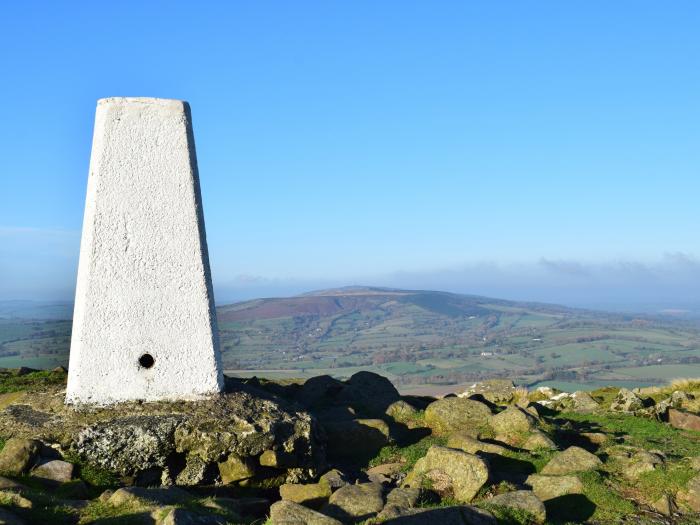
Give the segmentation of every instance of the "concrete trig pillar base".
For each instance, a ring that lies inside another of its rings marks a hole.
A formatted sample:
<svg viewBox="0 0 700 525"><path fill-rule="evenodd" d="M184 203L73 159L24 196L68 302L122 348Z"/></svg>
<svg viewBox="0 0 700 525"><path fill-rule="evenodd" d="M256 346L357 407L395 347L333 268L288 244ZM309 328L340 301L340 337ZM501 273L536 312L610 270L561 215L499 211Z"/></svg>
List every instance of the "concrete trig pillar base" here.
<svg viewBox="0 0 700 525"><path fill-rule="evenodd" d="M186 102L151 98L111 98L98 101L83 226L74 313L66 403L106 404L131 400L167 400L200 398L222 391L223 380L199 183L189 107Z"/></svg>

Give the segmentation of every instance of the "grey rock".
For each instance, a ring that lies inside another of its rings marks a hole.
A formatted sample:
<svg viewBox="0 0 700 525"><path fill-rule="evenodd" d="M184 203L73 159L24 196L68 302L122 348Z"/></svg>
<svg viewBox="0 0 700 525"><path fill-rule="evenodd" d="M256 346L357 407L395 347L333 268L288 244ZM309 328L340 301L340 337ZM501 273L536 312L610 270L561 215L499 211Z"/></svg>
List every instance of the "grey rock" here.
<svg viewBox="0 0 700 525"><path fill-rule="evenodd" d="M613 411L629 413L645 408L644 401L635 393L622 387L611 404L610 409Z"/></svg>
<svg viewBox="0 0 700 525"><path fill-rule="evenodd" d="M439 399L428 406L425 411L425 423L436 435L448 435L457 431L470 432L474 437L478 437L479 432L487 426L492 414L488 406L481 402L469 399L456 397Z"/></svg>
<svg viewBox="0 0 700 525"><path fill-rule="evenodd" d="M583 484L578 477L572 475L558 476L549 476L537 474L532 474L527 479L525 483L531 487L533 492L540 500L545 501L569 494L582 494L584 489Z"/></svg>
<svg viewBox="0 0 700 525"><path fill-rule="evenodd" d="M340 521L293 502L281 500L275 503L270 508L270 519L273 525L343 525Z"/></svg>
<svg viewBox="0 0 700 525"><path fill-rule="evenodd" d="M189 510L178 508L174 508L167 513L162 520L159 520L158 525L225 525L229 522L222 516L198 514Z"/></svg>
<svg viewBox="0 0 700 525"><path fill-rule="evenodd" d="M416 488L422 487L425 482L430 482L431 489L440 494L451 494L457 501L469 503L489 478L489 469L487 464L481 457L459 450L437 446L431 446L425 457L418 460L409 474L404 481L404 486Z"/></svg>
<svg viewBox="0 0 700 525"><path fill-rule="evenodd" d="M126 504L165 505L172 505L186 502L192 499L191 495L185 491L176 487L160 488L128 487L117 489L112 493L107 501L109 504L117 506Z"/></svg>
<svg viewBox="0 0 700 525"><path fill-rule="evenodd" d="M511 402L514 398L516 389L515 385L512 381L503 379L491 379L476 383L463 392L459 397L469 397L473 395L479 395L488 401L495 404L506 404Z"/></svg>
<svg viewBox="0 0 700 525"><path fill-rule="evenodd" d="M34 477L61 483L69 482L73 478L74 464L60 460L49 460L38 465L32 470L31 475Z"/></svg>
<svg viewBox="0 0 700 525"><path fill-rule="evenodd" d="M427 509L409 508L388 504L378 516L382 524L401 525L496 525L497 521L493 515L488 511L471 506L451 506L439 508Z"/></svg>
<svg viewBox="0 0 700 525"><path fill-rule="evenodd" d="M0 473L14 476L18 476L27 472L34 464L38 458L42 446L41 442L33 439L12 438L6 441L4 448L0 452Z"/></svg>
<svg viewBox="0 0 700 525"><path fill-rule="evenodd" d="M521 510L530 513L537 523L543 523L546 519L546 510L542 501L531 491L519 490L498 495L489 500L489 504L493 505Z"/></svg>
<svg viewBox="0 0 700 525"><path fill-rule="evenodd" d="M421 489L417 488L399 487L390 491L387 496L386 501L386 505L394 505L407 508L411 508L416 506L419 500L421 493Z"/></svg>
<svg viewBox="0 0 700 525"><path fill-rule="evenodd" d="M384 505L384 501L382 495L383 490L381 485L376 483L363 483L355 485L349 485L342 487L332 494L329 499L328 504L324 506L321 512L327 515L338 519L342 521L351 520L360 521L372 517L381 511Z"/></svg>
<svg viewBox="0 0 700 525"><path fill-rule="evenodd" d="M549 462L544 467L541 472L543 475L564 475L583 471L587 471L596 469L602 465L602 461L595 455L579 447L573 446L561 452L555 454Z"/></svg>

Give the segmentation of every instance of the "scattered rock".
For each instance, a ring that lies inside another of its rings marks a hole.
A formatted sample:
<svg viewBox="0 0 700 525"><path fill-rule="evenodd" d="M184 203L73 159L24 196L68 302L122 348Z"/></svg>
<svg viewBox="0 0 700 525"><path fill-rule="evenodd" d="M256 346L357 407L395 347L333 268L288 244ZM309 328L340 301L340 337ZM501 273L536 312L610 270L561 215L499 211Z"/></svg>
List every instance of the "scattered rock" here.
<svg viewBox="0 0 700 525"><path fill-rule="evenodd" d="M578 412L583 413L592 412L598 410L600 407L599 403L593 399L591 395L587 392L583 391L577 391L572 394L570 398L573 402L572 409L574 412Z"/></svg>
<svg viewBox="0 0 700 525"><path fill-rule="evenodd" d="M536 418L521 408L513 406L511 406L489 419L489 424L496 434L502 436L512 436L515 434L522 434L531 432L536 428L537 422Z"/></svg>
<svg viewBox="0 0 700 525"><path fill-rule="evenodd" d="M512 381L503 379L491 379L476 383L457 396L462 397L469 397L476 394L481 396L488 401L495 404L506 404L512 402L515 396L516 387Z"/></svg>
<svg viewBox="0 0 700 525"><path fill-rule="evenodd" d="M350 483L350 480L344 473L337 469L332 469L320 476L319 482L325 482L330 486L331 490L335 490Z"/></svg>
<svg viewBox="0 0 700 525"><path fill-rule="evenodd" d="M214 498L209 498L201 501L202 506L219 511L223 511L229 514L236 514L240 516L260 516L268 514L270 503L269 499L258 497L251 497L237 498L218 497ZM246 521L241 518L241 522Z"/></svg>
<svg viewBox="0 0 700 525"><path fill-rule="evenodd" d="M442 495L450 495L460 502L470 502L489 478L489 470L486 462L477 456L463 451L439 446L431 446L425 457L418 460L404 482L404 486L420 488L426 480L434 491Z"/></svg>
<svg viewBox="0 0 700 525"><path fill-rule="evenodd" d="M355 485L347 485L339 489L331 495L328 502L322 509L323 514L336 518L342 521L352 520L357 521L365 520L375 515L381 511L384 505L384 501L382 495L382 486L377 483L362 483Z"/></svg>
<svg viewBox="0 0 700 525"><path fill-rule="evenodd" d="M524 511L532 515L537 523L543 523L546 519L546 510L544 504L532 491L520 490L505 493L495 496L487 502L492 505L516 509Z"/></svg>
<svg viewBox="0 0 700 525"><path fill-rule="evenodd" d="M223 517L214 515L204 515L198 514L189 510L178 508L174 508L169 511L162 519L158 521L158 525L225 525L229 522Z"/></svg>
<svg viewBox="0 0 700 525"><path fill-rule="evenodd" d="M477 437L481 429L487 426L492 414L488 406L481 402L465 398L453 397L438 400L430 404L425 411L425 423L436 435L447 435L456 431L470 432L473 436Z"/></svg>
<svg viewBox="0 0 700 525"><path fill-rule="evenodd" d="M378 516L380 522L384 525L496 525L497 521L490 512L471 506L453 506L423 509L402 507L388 504Z"/></svg>
<svg viewBox="0 0 700 525"><path fill-rule="evenodd" d="M670 408L668 410L668 421L670 425L676 428L687 430L691 430L700 431L700 415L687 412L678 409Z"/></svg>
<svg viewBox="0 0 700 525"><path fill-rule="evenodd" d="M340 521L293 502L283 500L275 503L270 507L270 519L273 525L343 525Z"/></svg>
<svg viewBox="0 0 700 525"><path fill-rule="evenodd" d="M6 441L4 448L0 452L0 473L15 476L21 475L28 471L33 465L37 459L41 448L41 442L31 439L11 438Z"/></svg>
<svg viewBox="0 0 700 525"><path fill-rule="evenodd" d="M583 485L579 478L573 475L557 476L551 476L536 474L532 474L527 479L525 483L531 487L533 492L540 500L545 501L569 494L583 494Z"/></svg>
<svg viewBox="0 0 700 525"><path fill-rule="evenodd" d="M5 504L16 507L26 509L31 509L33 505L32 501L25 497L15 492L9 491L0 491L0 499Z"/></svg>
<svg viewBox="0 0 700 525"><path fill-rule="evenodd" d="M416 506L421 495L421 491L419 488L399 487L390 491L387 496L386 501L386 505L394 505L405 508L411 508Z"/></svg>
<svg viewBox="0 0 700 525"><path fill-rule="evenodd" d="M116 506L127 504L138 505L172 505L185 502L193 498L189 493L176 487L158 488L130 487L125 487L117 490L112 493L107 501L110 504Z"/></svg>
<svg viewBox="0 0 700 525"><path fill-rule="evenodd" d="M521 448L529 451L540 450L554 450L559 449L552 439L543 432L537 429L533 431L521 445Z"/></svg>
<svg viewBox="0 0 700 525"><path fill-rule="evenodd" d="M594 445L601 445L605 443L608 439L608 435L604 433L600 432L583 432L579 434L579 435L591 444Z"/></svg>
<svg viewBox="0 0 700 525"><path fill-rule="evenodd" d="M404 400L398 400L389 405L385 412L386 415L394 419L394 421L401 423L407 423L413 420L418 415L418 410Z"/></svg>
<svg viewBox="0 0 700 525"><path fill-rule="evenodd" d="M7 491L7 490L14 491L18 491L25 490L27 487L11 479L7 478L3 476L0 476L0 490Z"/></svg>
<svg viewBox="0 0 700 525"><path fill-rule="evenodd" d="M460 431L452 434L448 437L446 447L459 449L472 454L477 454L478 452L482 452L501 455L506 452L506 448L500 445L481 441L471 436L469 432Z"/></svg>
<svg viewBox="0 0 700 525"><path fill-rule="evenodd" d="M645 403L638 395L628 389L622 388L619 391L612 403L611 402L610 410L620 412L631 413L645 408Z"/></svg>
<svg viewBox="0 0 700 525"><path fill-rule="evenodd" d="M222 482L226 484L247 479L253 477L255 474L254 464L250 458L243 458L235 454L230 454L225 461L218 463L218 467Z"/></svg>
<svg viewBox="0 0 700 525"><path fill-rule="evenodd" d="M326 464L322 430L314 418L295 404L239 382L227 381L227 392L206 400L150 403L121 403L118 409L65 406L62 385L48 385L40 391L34 391L22 399L22 404L12 404L4 410L0 419L0 434L59 443L62 449L77 453L83 461L124 476L142 479L145 474L155 482L161 479L174 481L184 458L196 456L213 467L233 453L245 458L257 458L266 450L291 451L294 456L289 476L304 474L307 480L313 478Z"/></svg>
<svg viewBox="0 0 700 525"><path fill-rule="evenodd" d="M175 485L186 486L195 486L204 483L210 477L212 477L210 466L211 465L198 456L188 455L186 459L185 466L177 475L175 481Z"/></svg>
<svg viewBox="0 0 700 525"><path fill-rule="evenodd" d="M387 483L392 481L401 471L403 464L401 463L386 463L369 468L366 472L370 481L380 483Z"/></svg>
<svg viewBox="0 0 700 525"><path fill-rule="evenodd" d="M685 489L679 491L676 496L676 500L679 506L694 512L700 512L700 476L696 476L689 480Z"/></svg>
<svg viewBox="0 0 700 525"><path fill-rule="evenodd" d="M290 468L296 466L294 455L283 451L275 450L266 450L259 456L259 465L276 468Z"/></svg>
<svg viewBox="0 0 700 525"><path fill-rule="evenodd" d="M319 483L301 484L285 484L280 487L279 491L281 499L298 503L313 508L317 509L327 502L332 493L330 487L327 482L321 481Z"/></svg>
<svg viewBox="0 0 700 525"><path fill-rule="evenodd" d="M672 516L677 510L677 506L674 499L671 495L664 494L657 500L651 505L653 509L663 515L668 516Z"/></svg>
<svg viewBox="0 0 700 525"><path fill-rule="evenodd" d="M602 462L597 456L579 447L573 446L563 451L558 453L546 464L541 473L545 475L564 475L577 472L593 470L601 466Z"/></svg>
<svg viewBox="0 0 700 525"><path fill-rule="evenodd" d="M631 480L636 480L644 473L652 471L664 465L664 458L657 454L641 449L637 449L625 447L620 447L609 451L611 458L619 463L621 473L627 478Z"/></svg>
<svg viewBox="0 0 700 525"><path fill-rule="evenodd" d="M34 477L61 483L69 482L73 477L74 465L68 462L60 460L49 460L38 465L31 471L31 475Z"/></svg>

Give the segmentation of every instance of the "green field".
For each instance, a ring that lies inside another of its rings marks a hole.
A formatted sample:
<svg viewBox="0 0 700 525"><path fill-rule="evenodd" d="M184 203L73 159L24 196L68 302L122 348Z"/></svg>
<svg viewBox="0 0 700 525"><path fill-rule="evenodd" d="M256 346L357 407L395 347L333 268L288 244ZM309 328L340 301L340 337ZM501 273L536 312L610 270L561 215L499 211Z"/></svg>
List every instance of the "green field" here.
<svg viewBox="0 0 700 525"><path fill-rule="evenodd" d="M340 289L282 299L261 299L217 308L224 367L230 374L282 378L304 378L325 373L345 378L360 370L370 370L387 376L403 391L421 390L432 385L459 385L491 377L508 378L525 385L566 385L568 390L579 388L590 389L609 384L622 386L661 383L676 377L700 376L700 324L659 317L635 317L529 303L520 303L437 292L372 289ZM51 368L67 364L71 321L16 318L0 319L0 367ZM51 311L50 305L41 307L41 316Z"/></svg>

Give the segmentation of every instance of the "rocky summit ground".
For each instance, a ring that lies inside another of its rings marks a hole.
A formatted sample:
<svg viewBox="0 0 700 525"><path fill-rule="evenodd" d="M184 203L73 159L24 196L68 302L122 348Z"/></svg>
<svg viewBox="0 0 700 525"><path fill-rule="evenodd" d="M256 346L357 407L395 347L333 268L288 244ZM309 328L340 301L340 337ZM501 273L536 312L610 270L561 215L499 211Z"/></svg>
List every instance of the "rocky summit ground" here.
<svg viewBox="0 0 700 525"><path fill-rule="evenodd" d="M485 381L440 399L400 395L388 380L370 372L359 372L344 382L324 375L301 382L227 378L225 393L205 402L129 403L107 408L73 408L63 405L66 370L42 371L18 369L0 371L0 524L319 524L543 524L583 523L700 524L700 381L678 381L665 387L631 390L607 388L591 392L564 393L544 387L531 391L504 380Z"/></svg>

